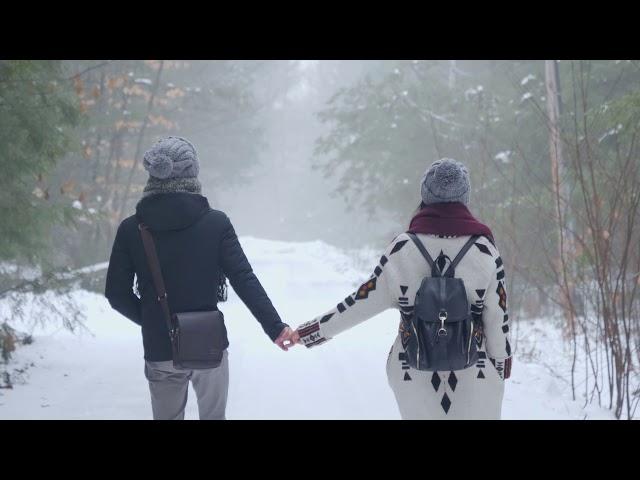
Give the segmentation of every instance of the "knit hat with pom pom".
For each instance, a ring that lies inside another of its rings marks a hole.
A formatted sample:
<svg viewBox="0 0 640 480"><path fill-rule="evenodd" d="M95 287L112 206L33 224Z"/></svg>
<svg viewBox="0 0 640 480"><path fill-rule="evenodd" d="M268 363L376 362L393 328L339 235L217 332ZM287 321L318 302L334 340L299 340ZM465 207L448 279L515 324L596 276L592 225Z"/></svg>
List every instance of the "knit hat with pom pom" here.
<svg viewBox="0 0 640 480"><path fill-rule="evenodd" d="M149 172L150 176L159 179L182 178L197 177L199 172L199 163L195 147L187 140L181 137L175 137L171 136L160 140L149 150L144 154L143 161L144 168Z"/></svg>
<svg viewBox="0 0 640 480"><path fill-rule="evenodd" d="M443 158L434 162L427 170L423 177L421 185L421 195L423 202L427 205L437 203L459 202L465 205L469 203L470 184L468 171L463 164L455 160L447 158Z"/></svg>

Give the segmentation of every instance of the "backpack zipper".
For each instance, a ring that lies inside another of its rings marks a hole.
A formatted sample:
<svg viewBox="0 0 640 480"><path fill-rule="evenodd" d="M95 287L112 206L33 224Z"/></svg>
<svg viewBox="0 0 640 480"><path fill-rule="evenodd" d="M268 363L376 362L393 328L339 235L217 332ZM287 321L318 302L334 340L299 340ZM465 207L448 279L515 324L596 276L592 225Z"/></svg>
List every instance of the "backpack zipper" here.
<svg viewBox="0 0 640 480"><path fill-rule="evenodd" d="M467 367L470 363L470 350L471 342L473 338L473 334L474 328L473 320L471 320L471 326L469 343L468 348L467 363Z"/></svg>
<svg viewBox="0 0 640 480"><path fill-rule="evenodd" d="M412 318L411 324L413 328L415 336L416 336L417 352L417 367L415 368L419 369L420 365L420 340L413 320Z"/></svg>

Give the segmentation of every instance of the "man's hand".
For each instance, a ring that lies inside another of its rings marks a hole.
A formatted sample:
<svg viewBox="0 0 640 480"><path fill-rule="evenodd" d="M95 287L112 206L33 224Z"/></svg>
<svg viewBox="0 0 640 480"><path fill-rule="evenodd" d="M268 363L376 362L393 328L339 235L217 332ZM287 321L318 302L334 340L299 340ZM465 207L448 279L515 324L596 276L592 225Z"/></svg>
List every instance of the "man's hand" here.
<svg viewBox="0 0 640 480"><path fill-rule="evenodd" d="M297 342L292 339L293 336L297 334L297 332L295 332L289 327L285 327L282 331L278 337L274 342L275 344L283 350L286 351L297 343ZM298 338L299 341L299 335Z"/></svg>

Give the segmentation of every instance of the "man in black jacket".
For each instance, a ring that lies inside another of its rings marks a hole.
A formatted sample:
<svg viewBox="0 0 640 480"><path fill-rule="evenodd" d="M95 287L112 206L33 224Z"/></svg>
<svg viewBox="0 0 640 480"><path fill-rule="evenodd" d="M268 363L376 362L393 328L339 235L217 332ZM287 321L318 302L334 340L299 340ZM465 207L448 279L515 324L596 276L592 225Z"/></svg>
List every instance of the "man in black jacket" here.
<svg viewBox="0 0 640 480"><path fill-rule="evenodd" d="M285 351L293 345L290 339L293 332L281 319L253 271L242 249L230 220L223 212L211 209L206 198L201 195L201 186L197 178L199 166L196 150L191 143L181 137L168 137L157 142L144 156L143 165L150 175L141 200L136 207L136 214L125 219L118 228L111 255L107 276L105 295L114 309L142 327L146 376L149 382L154 419L183 419L187 398L188 384L191 379L198 398L200 419L224 419L228 387L228 362L226 350L220 367L203 370L181 370L174 368L169 333L154 286L138 228L139 223L146 224L153 236L172 312L204 311L217 309L217 289L221 273L229 278L232 287L258 321L269 338ZM133 290L134 274L139 297Z"/></svg>

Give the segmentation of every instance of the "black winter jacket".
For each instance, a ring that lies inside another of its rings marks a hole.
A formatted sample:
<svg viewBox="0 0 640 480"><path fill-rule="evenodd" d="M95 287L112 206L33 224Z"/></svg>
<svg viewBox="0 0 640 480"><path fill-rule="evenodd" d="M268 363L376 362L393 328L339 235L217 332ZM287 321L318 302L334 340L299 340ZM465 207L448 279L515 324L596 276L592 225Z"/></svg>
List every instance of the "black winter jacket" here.
<svg viewBox="0 0 640 480"><path fill-rule="evenodd" d="M144 358L150 361L166 361L172 358L168 329L159 304L148 266L138 226L141 221L147 225L154 238L168 295L168 301L172 312L200 311L217 309L217 287L220 270L225 273L235 291L261 325L273 342L287 325L282 321L252 269L242 249L230 220L223 212L211 209L205 196L187 193L165 193L142 198L136 209L136 214L125 219L119 226L111 254L107 276L105 295L114 309L142 327ZM137 288L140 298L133 293L134 273L137 277Z"/></svg>

